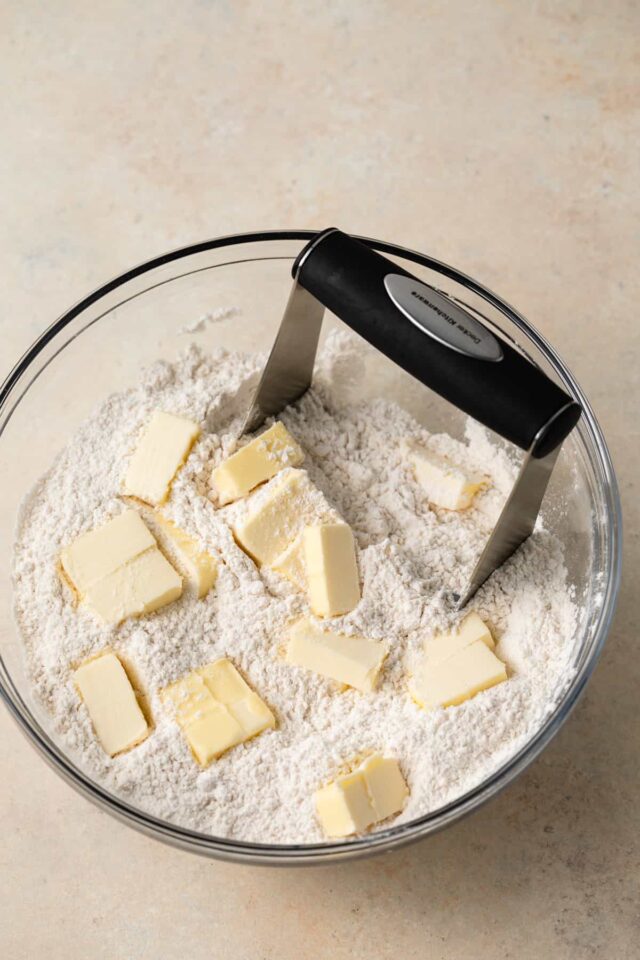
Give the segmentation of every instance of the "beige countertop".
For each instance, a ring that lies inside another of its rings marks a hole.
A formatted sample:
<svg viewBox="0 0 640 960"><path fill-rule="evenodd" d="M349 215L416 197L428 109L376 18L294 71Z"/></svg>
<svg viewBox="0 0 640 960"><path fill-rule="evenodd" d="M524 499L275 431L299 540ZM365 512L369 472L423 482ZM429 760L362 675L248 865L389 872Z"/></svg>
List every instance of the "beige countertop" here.
<svg viewBox="0 0 640 960"><path fill-rule="evenodd" d="M559 736L536 763L496 800L456 827L396 854L334 868L264 870L206 861L143 838L90 805L47 768L0 709L0 792L1 844L0 955L7 958L266 958L519 958L636 958L640 941L639 666L637 619L639 423L639 105L638 90L640 10L632 0L505 3L332 0L270 3L203 0L42 4L31 0L4 0L0 17L0 71L4 87L0 238L3 271L1 375L51 320L87 291L136 262L190 241L255 228L338 226L418 248L461 268L501 292L539 327L564 356L596 407L619 472L626 520L626 572L615 625L589 688Z"/></svg>

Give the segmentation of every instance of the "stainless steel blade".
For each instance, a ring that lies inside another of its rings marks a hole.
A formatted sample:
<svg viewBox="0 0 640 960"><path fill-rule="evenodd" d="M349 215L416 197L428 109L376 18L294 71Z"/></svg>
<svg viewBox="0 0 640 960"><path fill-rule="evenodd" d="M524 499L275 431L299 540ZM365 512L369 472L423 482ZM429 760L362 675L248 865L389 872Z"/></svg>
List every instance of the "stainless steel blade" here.
<svg viewBox="0 0 640 960"><path fill-rule="evenodd" d="M526 455L513 488L504 506L494 529L477 562L465 591L459 595L454 594L458 608L463 607L494 571L506 561L533 531L539 511L560 447L543 458L534 458L529 451Z"/></svg>
<svg viewBox="0 0 640 960"><path fill-rule="evenodd" d="M266 417L278 414L288 405L300 397L310 387L324 312L324 307L315 297L294 281L276 339L257 387L241 430L241 434L255 430L263 423Z"/></svg>

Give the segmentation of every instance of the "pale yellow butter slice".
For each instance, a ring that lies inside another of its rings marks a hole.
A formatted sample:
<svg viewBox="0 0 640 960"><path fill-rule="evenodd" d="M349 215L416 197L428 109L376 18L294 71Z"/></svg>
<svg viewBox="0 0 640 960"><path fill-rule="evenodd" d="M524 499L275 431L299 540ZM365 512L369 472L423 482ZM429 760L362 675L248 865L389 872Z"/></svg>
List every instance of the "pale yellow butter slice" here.
<svg viewBox="0 0 640 960"><path fill-rule="evenodd" d="M317 813L326 835L337 837L362 832L372 825L398 813L402 810L409 792L396 759L376 754L367 759L351 773L339 777L334 781L316 792L315 799Z"/></svg>
<svg viewBox="0 0 640 960"><path fill-rule="evenodd" d="M212 699L202 713L193 719L183 729L193 753L200 766L206 766L227 751L242 742L245 738L244 732L237 720L225 706Z"/></svg>
<svg viewBox="0 0 640 960"><path fill-rule="evenodd" d="M83 602L107 623L116 624L127 617L149 613L178 598L182 591L182 579L158 549L155 539L136 511L129 509L103 526L83 535L63 550L60 558L63 571Z"/></svg>
<svg viewBox="0 0 640 960"><path fill-rule="evenodd" d="M231 748L257 735L267 729L275 727L275 718L267 706L243 679L229 659L221 659L194 672L163 691L162 697L172 703L177 720L198 763L205 766Z"/></svg>
<svg viewBox="0 0 640 960"><path fill-rule="evenodd" d="M433 663L427 659L411 682L410 687L411 693L418 704L426 709L454 706L507 679L506 666L488 647L483 640L476 640L458 651L446 659Z"/></svg>
<svg viewBox="0 0 640 960"><path fill-rule="evenodd" d="M211 693L199 672L192 672L180 680L165 688L161 693L162 700L170 702L173 706L176 718L179 724L183 726L194 720L199 719L212 699Z"/></svg>
<svg viewBox="0 0 640 960"><path fill-rule="evenodd" d="M216 700L225 705L243 729L243 739L249 739L266 729L275 727L275 717L269 708L244 680L231 661L227 659L221 659L203 668L199 671L212 695Z"/></svg>
<svg viewBox="0 0 640 960"><path fill-rule="evenodd" d="M244 733L241 725L224 704L215 699L212 695L202 676L198 673L193 673L163 691L162 697L172 703L175 711L176 718L198 763L202 766L206 766L225 752L243 741Z"/></svg>
<svg viewBox="0 0 640 960"><path fill-rule="evenodd" d="M125 670L117 656L111 652L107 652L79 666L73 675L76 686L87 708L96 734L106 752L112 757L138 744L148 736L149 728Z"/></svg>
<svg viewBox="0 0 640 960"><path fill-rule="evenodd" d="M148 614L177 599L182 594L182 579L156 546L90 586L85 593L84 601L107 623L116 624L129 617Z"/></svg>
<svg viewBox="0 0 640 960"><path fill-rule="evenodd" d="M252 738L267 729L274 729L276 724L274 715L261 698L251 690L248 695L241 699L228 704L227 708L240 725L243 731L243 740L247 740Z"/></svg>
<svg viewBox="0 0 640 960"><path fill-rule="evenodd" d="M234 536L241 547L259 565L271 565L296 538L306 526L314 523L320 512L328 512L330 508L318 490L314 487L305 471L292 469L273 479L254 496L258 498L233 525Z"/></svg>
<svg viewBox="0 0 640 960"><path fill-rule="evenodd" d="M267 430L236 452L213 471L211 479L221 505L225 505L244 496L256 487L270 479L286 467L297 467L304 461L304 454L301 448L281 422L276 422Z"/></svg>
<svg viewBox="0 0 640 960"><path fill-rule="evenodd" d="M324 676L364 692L374 691L387 650L386 643L322 630L305 617L289 626L286 653L287 662L318 673Z"/></svg>
<svg viewBox="0 0 640 960"><path fill-rule="evenodd" d="M159 505L165 501L169 493L171 483L177 471L185 461L193 444L200 434L200 427L190 420L160 411L155 411L146 427L130 460L124 480L124 492L152 505Z"/></svg>
<svg viewBox="0 0 640 960"><path fill-rule="evenodd" d="M339 778L316 792L315 803L318 817L326 834L333 837L339 837L361 832L374 823L376 818L364 777L359 772Z"/></svg>
<svg viewBox="0 0 640 960"><path fill-rule="evenodd" d="M304 551L303 532L270 564L270 568L285 578L300 591L306 591L307 585L306 569Z"/></svg>
<svg viewBox="0 0 640 960"><path fill-rule="evenodd" d="M200 549L196 541L175 524L156 511L155 517L161 528L169 538L179 558L180 562L186 570L189 580L196 592L199 599L203 598L215 584L218 573L218 562L209 553Z"/></svg>
<svg viewBox="0 0 640 960"><path fill-rule="evenodd" d="M80 596L92 585L156 544L154 537L136 511L131 509L125 511L102 526L82 535L61 551L60 558L64 572Z"/></svg>
<svg viewBox="0 0 640 960"><path fill-rule="evenodd" d="M396 759L376 754L369 757L361 764L360 769L364 777L376 816L376 821L381 821L401 811L409 793L408 788Z"/></svg>
<svg viewBox="0 0 640 960"><path fill-rule="evenodd" d="M426 641L424 647L425 660L432 664L445 660L465 647L476 641L482 641L492 651L495 647L495 642L488 627L476 612L470 612L456 629L435 636Z"/></svg>
<svg viewBox="0 0 640 960"><path fill-rule="evenodd" d="M332 523L305 527L303 534L304 551L309 600L312 611L319 617L331 617L345 614L353 610L360 600L360 587L354 537L351 528L345 523Z"/></svg>
<svg viewBox="0 0 640 960"><path fill-rule="evenodd" d="M226 705L232 704L247 697L253 691L229 659L223 658L201 668L197 672L204 682L214 698Z"/></svg>
<svg viewBox="0 0 640 960"><path fill-rule="evenodd" d="M269 565L270 569L289 580L292 585L302 592L306 592L308 587L304 540L305 527L280 555L275 558ZM315 514L312 521L314 525L340 523L340 517L317 490Z"/></svg>
<svg viewBox="0 0 640 960"><path fill-rule="evenodd" d="M434 451L410 441L406 446L407 457L414 469L416 477L426 494L428 501L436 506L451 510L461 510L469 507L475 495L485 482L481 477L468 475L460 468Z"/></svg>

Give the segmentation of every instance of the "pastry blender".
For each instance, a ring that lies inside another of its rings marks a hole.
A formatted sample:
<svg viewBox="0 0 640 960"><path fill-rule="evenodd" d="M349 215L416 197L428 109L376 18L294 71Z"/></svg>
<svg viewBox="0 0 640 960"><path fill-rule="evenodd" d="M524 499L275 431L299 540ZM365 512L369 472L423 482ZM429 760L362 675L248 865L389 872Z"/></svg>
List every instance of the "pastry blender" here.
<svg viewBox="0 0 640 960"><path fill-rule="evenodd" d="M324 310L328 309L408 373L476 419L525 451L517 479L467 583L453 595L459 607L463 607L492 573L512 555L533 530L553 467L562 443L579 419L582 407L525 356L443 292L423 282L373 250L363 242L332 228L317 234L303 249L293 264L293 286L278 333L245 419L243 432L256 430L267 416L275 416L310 387Z"/></svg>

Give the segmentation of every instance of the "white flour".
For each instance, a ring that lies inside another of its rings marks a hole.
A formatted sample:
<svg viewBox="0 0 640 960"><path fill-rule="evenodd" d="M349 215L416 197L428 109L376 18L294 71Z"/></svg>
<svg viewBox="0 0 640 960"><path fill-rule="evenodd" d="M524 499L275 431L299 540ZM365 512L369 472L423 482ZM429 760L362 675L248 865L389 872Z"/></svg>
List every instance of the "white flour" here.
<svg viewBox="0 0 640 960"><path fill-rule="evenodd" d="M430 442L474 470L491 476L492 486L465 513L432 512L400 457L400 438L427 436L405 411L380 399L364 405L345 405L351 383L362 375L357 344L344 334L329 339L313 390L281 418L306 450L309 475L353 528L359 545L364 598L353 613L333 622L343 630L390 641L391 650L375 695L338 691L330 682L286 664L279 654L285 626L305 609L304 597L272 572L262 575L236 545L223 516L208 499L208 474L229 452L262 358L222 352L206 356L192 346L175 365L161 362L143 374L141 386L111 397L81 428L23 504L14 555L16 614L27 649L35 693L51 714L56 735L92 777L129 802L156 815L207 833L257 842L309 842L323 839L313 811L312 793L348 761L369 750L382 750L399 758L412 793L400 821L428 813L476 785L514 754L541 724L569 677L576 611L567 586L561 544L540 527L520 551L480 591L471 605L489 622L498 641L497 654L507 662L510 679L457 708L426 713L413 704L406 692L406 675L430 632L452 621L444 592L461 583L486 539L514 475L514 466L477 425L469 425L466 446L442 434ZM75 609L55 570L60 547L123 510L118 494L127 460L143 425L155 407L194 419L206 430L174 484L166 512L224 560L216 588L200 602L188 594L152 616L113 628L102 626L83 608ZM226 654L235 662L278 717L278 728L230 751L204 771L196 765L181 733L162 707L157 692L192 669ZM143 744L112 761L99 746L71 679L72 667L109 644L133 670L153 716L154 730Z"/></svg>
<svg viewBox="0 0 640 960"><path fill-rule="evenodd" d="M239 314L238 307L220 307L210 311L199 317L183 325L178 331L179 334L190 334L202 332L207 325L216 324Z"/></svg>

